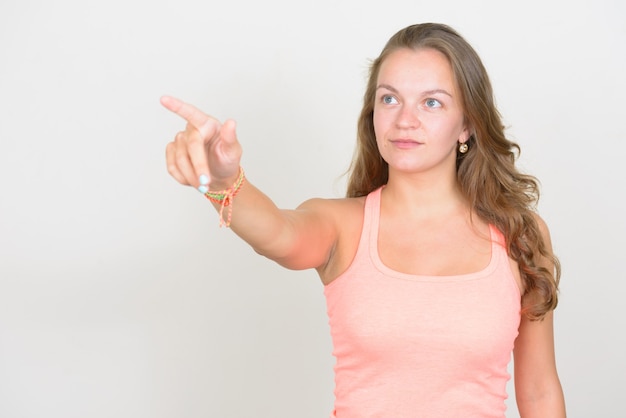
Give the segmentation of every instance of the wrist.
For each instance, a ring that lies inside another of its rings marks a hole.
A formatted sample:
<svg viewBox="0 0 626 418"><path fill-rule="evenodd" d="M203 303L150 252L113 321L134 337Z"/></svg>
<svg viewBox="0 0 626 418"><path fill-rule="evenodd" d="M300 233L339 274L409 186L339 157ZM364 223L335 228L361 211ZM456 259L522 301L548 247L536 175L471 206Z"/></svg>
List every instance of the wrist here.
<svg viewBox="0 0 626 418"><path fill-rule="evenodd" d="M231 222L232 212L232 204L235 197L239 192L245 181L245 174L242 168L239 167L238 175L234 181L227 186L226 187L217 189L215 184L220 184L224 182L212 182L209 190L203 193L207 199L212 202L220 205L220 226L224 226L229 227ZM225 207L228 207L228 216L226 220L224 219L223 215Z"/></svg>
<svg viewBox="0 0 626 418"><path fill-rule="evenodd" d="M243 171L240 166L234 175L222 178L215 178L211 177L211 181L207 185L209 191L219 191L228 189L235 186L240 179L241 175L242 175Z"/></svg>

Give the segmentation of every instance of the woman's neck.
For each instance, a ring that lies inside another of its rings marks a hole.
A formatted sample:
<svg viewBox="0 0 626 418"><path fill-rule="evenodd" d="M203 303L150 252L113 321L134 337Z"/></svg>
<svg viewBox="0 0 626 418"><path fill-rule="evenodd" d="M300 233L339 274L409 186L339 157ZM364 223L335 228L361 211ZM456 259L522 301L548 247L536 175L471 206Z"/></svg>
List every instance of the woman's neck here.
<svg viewBox="0 0 626 418"><path fill-rule="evenodd" d="M430 218L434 216L443 216L461 211L467 213L469 206L459 187L455 176L430 176L423 174L394 173L390 171L389 180L383 192L383 203L390 208L394 208L408 216L416 216L422 218Z"/></svg>

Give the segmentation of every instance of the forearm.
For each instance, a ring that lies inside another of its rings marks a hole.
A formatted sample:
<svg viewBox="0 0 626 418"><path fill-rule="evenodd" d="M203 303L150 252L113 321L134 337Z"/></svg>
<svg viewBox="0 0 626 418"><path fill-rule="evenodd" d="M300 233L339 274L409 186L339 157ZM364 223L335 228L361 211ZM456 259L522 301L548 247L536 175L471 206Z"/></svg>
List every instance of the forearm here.
<svg viewBox="0 0 626 418"><path fill-rule="evenodd" d="M235 197L231 198L230 204L223 207L221 203L212 201L214 207L222 217L221 224L231 221L228 226L257 252L270 258L282 257L288 251L291 226L288 212L281 210L263 193L246 179L241 185ZM211 190L224 190L228 188L221 185L211 185Z"/></svg>

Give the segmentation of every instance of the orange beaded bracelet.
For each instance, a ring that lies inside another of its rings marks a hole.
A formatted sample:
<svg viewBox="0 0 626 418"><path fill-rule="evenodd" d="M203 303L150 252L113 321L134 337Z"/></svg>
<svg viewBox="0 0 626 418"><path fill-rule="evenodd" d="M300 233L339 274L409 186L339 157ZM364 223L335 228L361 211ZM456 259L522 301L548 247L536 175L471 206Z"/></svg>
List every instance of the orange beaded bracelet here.
<svg viewBox="0 0 626 418"><path fill-rule="evenodd" d="M232 211L233 199L238 193L245 181L245 174L242 167L240 167L239 175L233 186L227 189L219 191L208 191L204 194L207 199L215 203L220 204L220 227L225 226L230 227L232 216ZM227 219L224 221L223 212L225 207L229 207Z"/></svg>

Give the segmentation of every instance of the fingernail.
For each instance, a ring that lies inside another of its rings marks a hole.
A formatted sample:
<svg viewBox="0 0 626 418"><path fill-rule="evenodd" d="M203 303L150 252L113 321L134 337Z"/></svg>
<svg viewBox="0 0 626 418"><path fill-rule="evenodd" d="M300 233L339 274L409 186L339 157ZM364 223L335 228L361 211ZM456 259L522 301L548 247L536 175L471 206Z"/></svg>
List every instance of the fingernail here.
<svg viewBox="0 0 626 418"><path fill-rule="evenodd" d="M203 194L206 194L208 191L208 187L204 185L202 185L198 187L198 191Z"/></svg>
<svg viewBox="0 0 626 418"><path fill-rule="evenodd" d="M199 180L200 184L204 186L204 185L208 185L209 181L209 179L207 175L203 174L199 176Z"/></svg>

